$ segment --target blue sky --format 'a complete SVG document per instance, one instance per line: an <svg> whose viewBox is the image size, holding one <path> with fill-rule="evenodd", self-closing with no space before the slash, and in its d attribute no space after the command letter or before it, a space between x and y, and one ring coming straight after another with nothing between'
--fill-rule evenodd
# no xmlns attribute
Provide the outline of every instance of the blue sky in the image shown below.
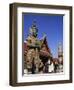
<svg viewBox="0 0 74 90"><path fill-rule="evenodd" d="M53 57L57 57L58 47L59 42L61 42L63 45L63 16L61 15L53 15L39 14L29 13L27 14L23 14L23 20L24 18L23 22L24 21L23 27L24 31L24 41L27 37L29 32L29 28L30 28L34 20L35 22L36 20L36 24L38 28L38 38L40 39L43 35L43 33L45 33L47 37L47 39L48 45L52 53Z"/></svg>

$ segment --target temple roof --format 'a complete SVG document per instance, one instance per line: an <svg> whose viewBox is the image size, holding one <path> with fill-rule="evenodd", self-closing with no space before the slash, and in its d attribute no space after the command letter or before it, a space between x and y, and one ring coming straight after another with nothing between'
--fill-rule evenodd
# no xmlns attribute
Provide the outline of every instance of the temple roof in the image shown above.
<svg viewBox="0 0 74 90"><path fill-rule="evenodd" d="M40 55L41 56L48 57L52 57L51 51L49 47L48 48L48 44L46 38L45 36L45 38L40 40L41 44L40 53L39 51ZM29 49L27 45L27 42L24 42L24 51L25 49L24 53L25 52Z"/></svg>

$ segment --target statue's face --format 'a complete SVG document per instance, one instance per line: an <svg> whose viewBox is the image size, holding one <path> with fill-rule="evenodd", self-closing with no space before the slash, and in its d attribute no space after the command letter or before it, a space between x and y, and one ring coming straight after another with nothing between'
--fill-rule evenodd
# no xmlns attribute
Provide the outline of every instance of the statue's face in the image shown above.
<svg viewBox="0 0 74 90"><path fill-rule="evenodd" d="M35 29L33 32L33 36L36 37L37 37L37 33Z"/></svg>
<svg viewBox="0 0 74 90"><path fill-rule="evenodd" d="M33 32L33 36L36 37L37 37L37 33L35 32Z"/></svg>
<svg viewBox="0 0 74 90"><path fill-rule="evenodd" d="M37 37L38 32L38 28L37 30L36 26L32 26L30 29L30 34L34 36L35 37Z"/></svg>

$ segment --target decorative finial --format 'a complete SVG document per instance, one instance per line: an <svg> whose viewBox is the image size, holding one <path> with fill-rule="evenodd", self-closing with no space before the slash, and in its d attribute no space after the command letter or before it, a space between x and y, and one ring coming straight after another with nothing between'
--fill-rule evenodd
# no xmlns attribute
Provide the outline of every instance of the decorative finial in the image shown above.
<svg viewBox="0 0 74 90"><path fill-rule="evenodd" d="M43 33L43 39L46 38L46 33Z"/></svg>

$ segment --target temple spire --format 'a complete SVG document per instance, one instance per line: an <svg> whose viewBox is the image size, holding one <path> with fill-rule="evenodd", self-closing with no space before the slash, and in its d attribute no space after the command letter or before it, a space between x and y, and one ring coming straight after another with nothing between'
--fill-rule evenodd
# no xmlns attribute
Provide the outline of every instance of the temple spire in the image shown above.
<svg viewBox="0 0 74 90"><path fill-rule="evenodd" d="M35 36L33 37L37 37L38 33L38 29L36 25L36 21L33 21L32 26L30 28L30 32L29 30L30 35Z"/></svg>

